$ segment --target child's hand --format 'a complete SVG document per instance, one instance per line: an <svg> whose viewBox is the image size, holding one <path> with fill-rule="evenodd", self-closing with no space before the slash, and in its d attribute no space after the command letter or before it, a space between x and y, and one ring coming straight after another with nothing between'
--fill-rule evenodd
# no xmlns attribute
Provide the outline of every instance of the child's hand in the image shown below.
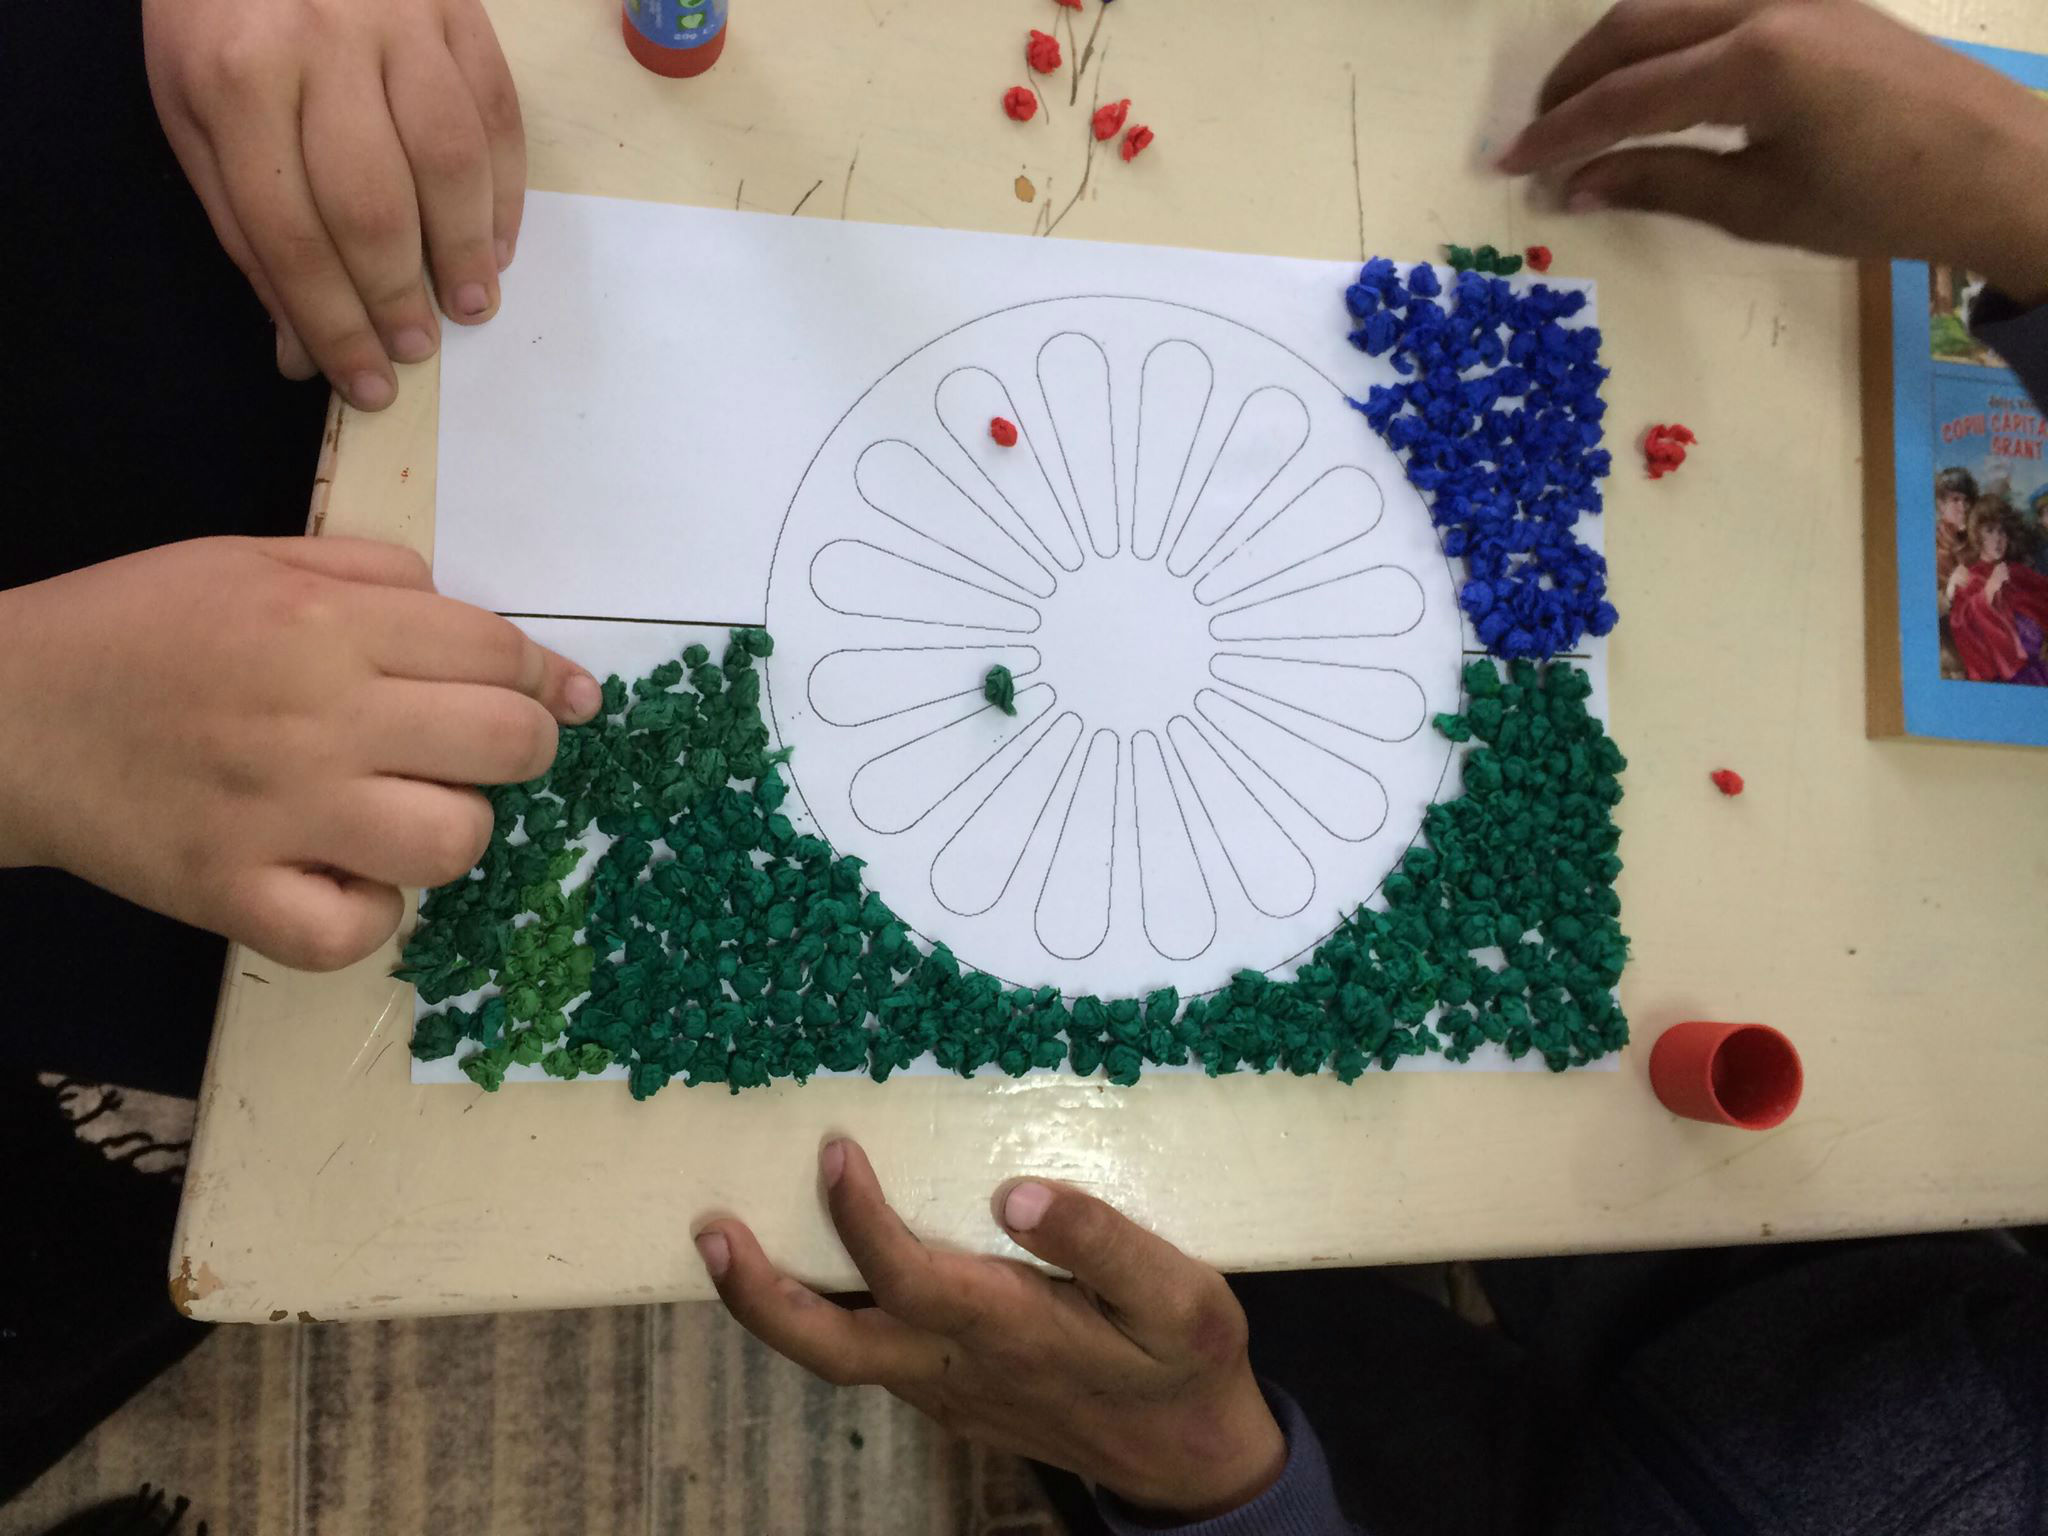
<svg viewBox="0 0 2048 1536"><path fill-rule="evenodd" d="M1212 1517L1250 1502L1271 1485L1285 1466L1288 1449L1247 1363L1245 1316L1221 1276L1088 1195L1033 1181L1011 1186L1000 1199L999 1218L1016 1243L1076 1277L1057 1282L1020 1263L927 1249L888 1205L865 1153L848 1140L826 1146L820 1162L834 1225L875 1299L873 1310L844 1310L776 1271L749 1230L737 1220L714 1221L698 1237L698 1245L725 1305L744 1326L778 1352L835 1385L879 1384L958 1434L1075 1471L1132 1503L1188 1520Z"/></svg>
<svg viewBox="0 0 2048 1536"><path fill-rule="evenodd" d="M242 941L285 965L334 969L373 953L401 921L400 886L433 886L464 875L489 841L493 813L473 785L527 780L552 763L559 721L587 720L600 704L596 681L496 616L434 594L426 564L408 550L359 539L210 539L171 545L0 594L0 864L54 864L141 904Z"/></svg>
<svg viewBox="0 0 2048 1536"><path fill-rule="evenodd" d="M1855 0L1622 0L1560 62L1541 90L1539 116L1500 158L1509 175L1567 171L1566 206L1576 212L1612 207L1670 212L1721 226L1738 236L1845 255L1918 257L1961 262L2027 304L2048 296L2048 107L2020 86ZM1703 123L1743 127L1750 147L1729 155L1670 147L1608 152L1625 138L1685 129Z"/></svg>
<svg viewBox="0 0 2048 1536"><path fill-rule="evenodd" d="M438 345L438 322L422 278L423 245L443 311L459 324L484 321L498 306L498 273L511 261L522 208L526 156L514 84L480 0L142 0L148 79L162 124L226 251L246 275L276 323L278 366L293 378L320 372L359 410L380 410L396 396L392 360L416 363Z"/></svg>

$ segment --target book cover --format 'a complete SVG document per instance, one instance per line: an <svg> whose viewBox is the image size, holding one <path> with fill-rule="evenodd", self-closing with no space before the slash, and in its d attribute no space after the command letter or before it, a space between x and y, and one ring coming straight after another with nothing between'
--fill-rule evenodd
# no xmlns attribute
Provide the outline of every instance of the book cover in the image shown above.
<svg viewBox="0 0 2048 1536"><path fill-rule="evenodd" d="M1866 269L1864 286L1869 733L2048 746L2048 420L1997 356L1973 337L1968 318L1985 285L1976 275L1955 267L1903 261ZM1956 44L1963 51L2048 94L2048 57Z"/></svg>

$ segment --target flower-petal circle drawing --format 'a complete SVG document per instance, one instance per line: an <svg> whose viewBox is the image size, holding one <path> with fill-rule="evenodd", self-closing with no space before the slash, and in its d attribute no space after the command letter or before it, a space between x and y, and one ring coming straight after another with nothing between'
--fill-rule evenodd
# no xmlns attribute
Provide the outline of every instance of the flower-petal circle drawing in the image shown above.
<svg viewBox="0 0 2048 1536"><path fill-rule="evenodd" d="M1425 509L1388 448L1364 434L1332 379L1283 345L1224 317L1163 301L1102 296L1021 304L967 323L907 357L853 403L812 462L786 514L769 586L767 704L802 811L915 931L1005 981L1101 995L1213 991L1239 967L1275 968L1303 955L1351 908L1371 899L1447 786L1452 749L1425 722L1457 707L1463 635L1453 578ZM1014 716L983 698L981 680L998 664L1017 678ZM1016 446L994 444L986 425L997 414L1017 424Z"/></svg>

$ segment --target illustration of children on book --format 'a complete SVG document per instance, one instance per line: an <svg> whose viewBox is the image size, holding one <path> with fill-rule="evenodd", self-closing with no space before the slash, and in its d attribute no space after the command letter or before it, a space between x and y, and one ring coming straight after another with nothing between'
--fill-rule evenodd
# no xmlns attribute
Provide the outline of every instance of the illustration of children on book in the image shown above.
<svg viewBox="0 0 2048 1536"><path fill-rule="evenodd" d="M1936 523L1935 528L1935 571L1937 592L1943 594L1943 611L1947 609L1946 594L1950 577L1962 559L1970 510L1981 495L1975 476L1965 468L1951 467L1940 471L1935 480Z"/></svg>
<svg viewBox="0 0 2048 1536"><path fill-rule="evenodd" d="M1966 468L1951 466L1940 471L1935 480L1935 593L1939 615L1938 626L1940 676L1961 681L1965 676L1962 663L1954 648L1947 617L1951 598L1950 578L1963 562L1969 510L1980 494L1975 476Z"/></svg>
<svg viewBox="0 0 2048 1536"><path fill-rule="evenodd" d="M2044 642L2048 642L2048 576L2021 560L2011 559L2018 519L2004 494L1979 495L1966 514L1961 556L1944 583L1949 638L1967 680L2048 686L2048 657L2044 657Z"/></svg>

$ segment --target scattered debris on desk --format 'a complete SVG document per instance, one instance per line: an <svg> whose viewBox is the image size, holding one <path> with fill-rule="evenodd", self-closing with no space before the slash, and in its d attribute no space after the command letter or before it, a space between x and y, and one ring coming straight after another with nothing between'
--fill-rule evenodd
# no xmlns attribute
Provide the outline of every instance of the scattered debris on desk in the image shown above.
<svg viewBox="0 0 2048 1536"><path fill-rule="evenodd" d="M1723 796L1732 798L1740 795L1744 792L1746 785L1742 775L1733 770L1724 768L1714 771L1710 776L1713 783Z"/></svg>
<svg viewBox="0 0 2048 1536"><path fill-rule="evenodd" d="M1457 272L1472 271L1491 276L1510 277L1520 273L1524 265L1524 257L1520 255L1504 255L1493 245L1481 245L1475 249L1452 244L1445 247L1446 261Z"/></svg>
<svg viewBox="0 0 2048 1536"><path fill-rule="evenodd" d="M1686 462L1688 447L1696 445L1698 440L1691 430L1680 424L1658 424L1651 427L1644 441L1644 452L1649 478L1656 480L1676 471Z"/></svg>
<svg viewBox="0 0 2048 1536"><path fill-rule="evenodd" d="M1119 151L1122 161L1129 163L1151 145L1157 135L1151 127L1141 124L1127 126L1132 101L1124 98L1096 107L1089 115L1089 127L1093 142L1110 142L1122 135ZM1030 70L1042 75L1054 74L1067 62L1056 34L1034 28L1028 30L1025 58ZM1015 122L1035 120L1042 102L1037 92L1022 85L1006 88L1001 99L1005 114ZM1073 66L1072 93L1077 100L1081 82L1095 53L1095 35L1100 32L1101 14ZM1035 192L1021 175L1015 183L1020 201L1033 201ZM1055 0L1062 9L1083 10L1082 0ZM1081 189L1086 189L1085 171Z"/></svg>
<svg viewBox="0 0 2048 1536"><path fill-rule="evenodd" d="M984 678L983 693L986 700L1008 716L1016 716L1016 689L1013 675L1007 667L999 664L990 668Z"/></svg>

